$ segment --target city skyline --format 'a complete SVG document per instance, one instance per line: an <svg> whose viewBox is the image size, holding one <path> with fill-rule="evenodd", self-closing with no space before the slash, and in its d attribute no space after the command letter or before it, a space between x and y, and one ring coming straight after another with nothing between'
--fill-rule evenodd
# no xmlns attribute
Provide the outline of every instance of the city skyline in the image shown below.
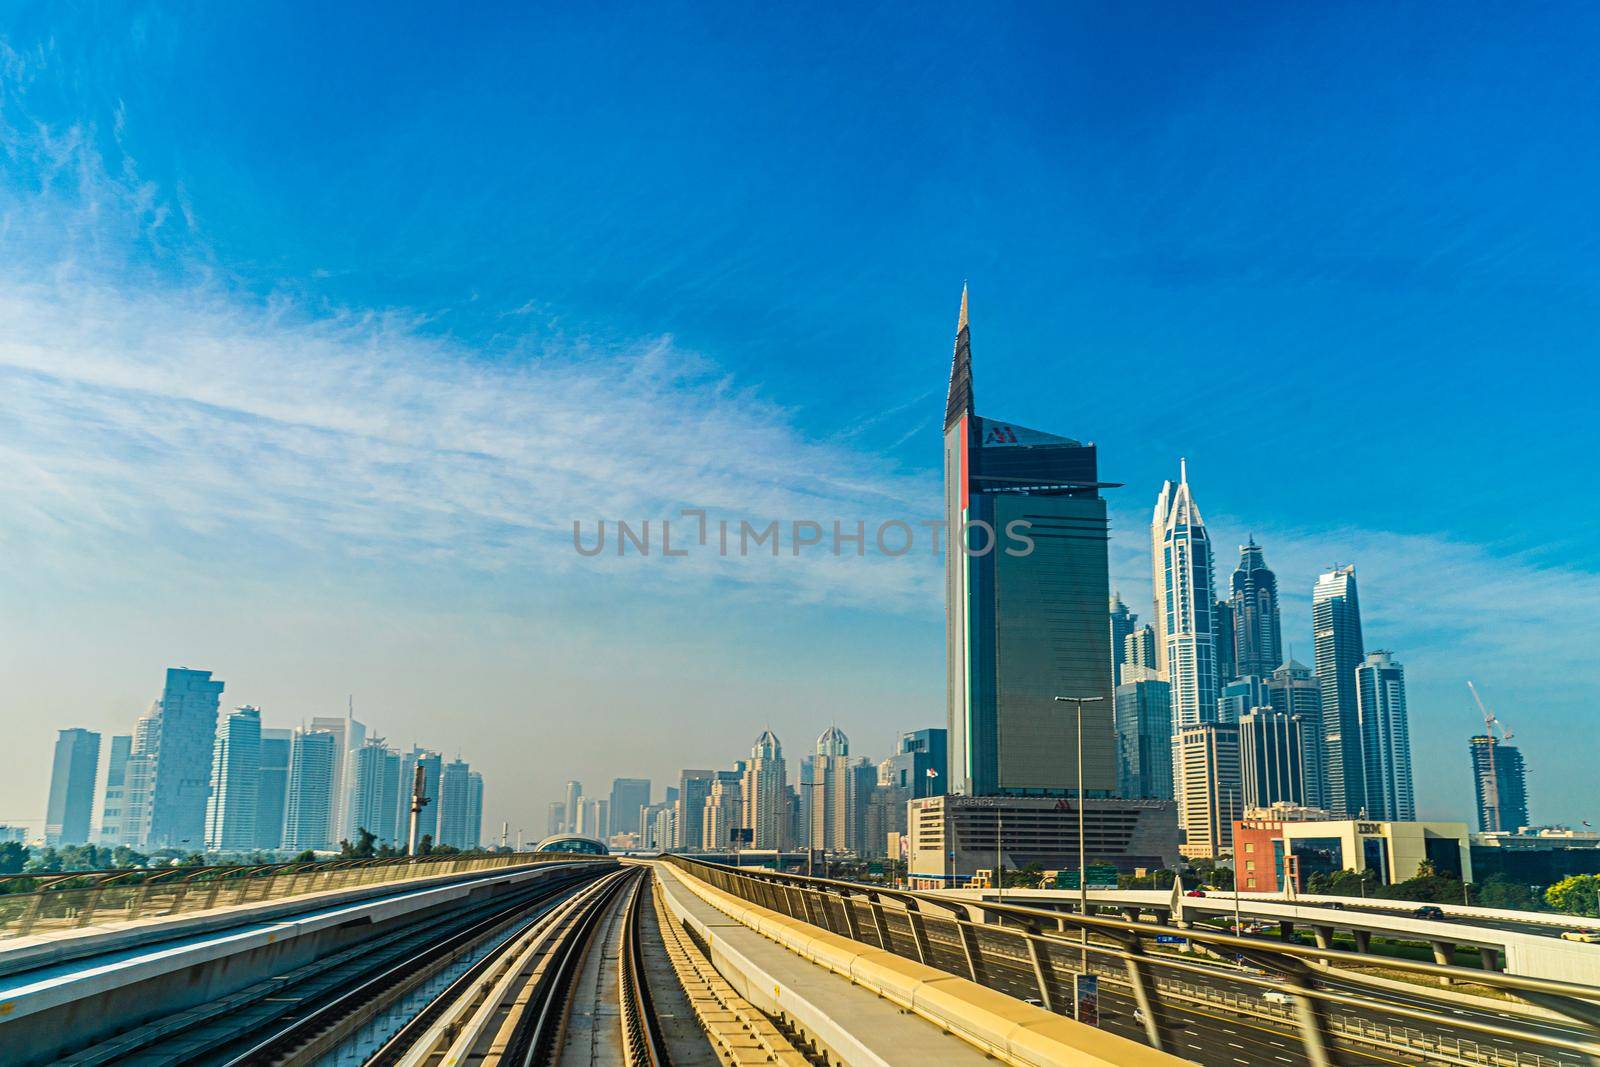
<svg viewBox="0 0 1600 1067"><path fill-rule="evenodd" d="M778 115L824 149L807 153L805 187L795 158L744 137L738 154L617 156L631 121L574 72L593 57L569 25L504 27L504 43L539 32L576 67L533 73L467 58L502 54L478 30L419 32L413 11L379 32L400 54L429 56L435 84L507 86L480 115L450 115L398 73L363 66L368 26L334 13L313 34L258 12L246 31L101 15L20 16L5 29L0 443L13 462L3 484L2 647L19 751L34 754L0 787L0 821L42 827L55 731L72 727L125 736L154 696L151 673L171 664L199 664L279 726L340 714L352 690L398 747L439 742L446 723L494 786L484 821L535 828L565 778L622 772L663 782L752 725L814 736L826 706L858 745L936 721L944 703L938 560L580 561L569 547L573 519L674 515L684 505L759 518L937 519L940 429L926 410L945 391L950 303L969 276L980 323L983 404L1027 425L1061 428L1097 444L1109 490L1111 586L1143 617L1149 602L1148 500L1185 455L1196 473L1221 580L1252 533L1278 577L1284 656L1312 662L1312 584L1334 563L1360 566L1367 647L1396 648L1416 751L1460 752L1478 717L1463 686L1472 675L1518 728L1537 818L1594 822L1599 787L1574 747L1599 679L1590 606L1600 598L1600 553L1563 501L1596 441L1581 391L1554 387L1588 379L1589 305L1597 261L1574 235L1589 232L1598 164L1540 106L1548 91L1592 99L1594 87L1567 79L1560 61L1509 78L1494 58L1531 36L1569 40L1535 18L1489 35L1472 19L1440 29L1406 79L1333 71L1326 89L1297 88L1307 31L1331 32L1330 49L1404 49L1410 35L1331 29L1314 14L1265 14L1235 51L1231 34L1188 17L1155 35L1113 14L1057 13L1050 34L932 11L907 44L907 92L886 94L851 31L772 21L747 47L780 71L793 41L827 42L828 61L795 72L811 93L778 93L710 34L692 80L642 49L638 77L677 87L647 103L686 146L718 141L709 101L738 108L741 123ZM261 59L288 42L406 102L414 125L286 74L283 93L259 94ZM1264 415L1336 398L1379 375L1405 419L1353 410L1312 433ZM1460 818L1474 809L1465 760L1418 761L1419 816ZM296 147L325 121L365 133L316 166ZM582 142L547 157L564 133L539 101L565 99L586 117ZM1107 111L1042 114L1032 102L1087 88ZM1097 56L1136 46L1154 75L1129 84ZM1428 100L1494 99L1470 133ZM1330 109L1292 155L1262 134ZM81 43L112 33L169 43L106 54ZM1443 82L1406 121L1380 102ZM1186 60L1196 42L1229 45L1203 73ZM572 208L574 188L614 190L602 207ZM713 209L703 190L733 174L734 197ZM416 197L398 198L389 176L416 167ZM992 68L1011 80L916 74ZM179 100L161 86L206 83L213 91ZM1516 147L1483 160L1482 137Z"/></svg>

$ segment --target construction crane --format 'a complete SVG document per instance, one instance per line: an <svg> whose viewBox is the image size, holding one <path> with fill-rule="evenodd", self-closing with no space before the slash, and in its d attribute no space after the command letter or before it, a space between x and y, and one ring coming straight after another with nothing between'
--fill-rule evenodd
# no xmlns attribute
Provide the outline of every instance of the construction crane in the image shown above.
<svg viewBox="0 0 1600 1067"><path fill-rule="evenodd" d="M1492 832L1501 830L1501 813L1495 757L1498 744L1508 741L1515 735L1482 700L1472 681L1468 680L1467 685L1479 710L1484 717L1489 767L1488 779L1484 787L1484 830ZM1497 743L1494 734L1497 727L1501 735Z"/></svg>

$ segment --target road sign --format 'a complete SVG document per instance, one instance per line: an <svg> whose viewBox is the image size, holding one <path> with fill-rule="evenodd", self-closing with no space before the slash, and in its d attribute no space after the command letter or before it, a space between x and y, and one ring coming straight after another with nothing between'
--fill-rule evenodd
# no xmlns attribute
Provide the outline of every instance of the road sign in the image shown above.
<svg viewBox="0 0 1600 1067"><path fill-rule="evenodd" d="M1167 944L1182 945L1187 943L1187 939L1181 936L1164 934L1158 934L1155 939L1158 944Z"/></svg>
<svg viewBox="0 0 1600 1067"><path fill-rule="evenodd" d="M1087 883L1089 889L1109 889L1113 890L1118 888L1118 870L1113 864L1091 864L1087 867L1088 878ZM1079 888L1079 875L1076 869L1058 871L1055 888L1075 890Z"/></svg>

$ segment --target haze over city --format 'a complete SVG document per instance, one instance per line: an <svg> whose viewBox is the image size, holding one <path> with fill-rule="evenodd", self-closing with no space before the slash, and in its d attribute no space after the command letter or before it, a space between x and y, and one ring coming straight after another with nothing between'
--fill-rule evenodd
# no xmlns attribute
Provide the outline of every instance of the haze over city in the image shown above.
<svg viewBox="0 0 1600 1067"><path fill-rule="evenodd" d="M1048 13L1031 30L958 7L840 21L744 12L737 33L691 9L637 12L618 39L559 12L444 25L425 7L330 13L312 29L261 9L219 23L141 8L22 14L0 32L0 622L12 762L0 789L0 823L41 826L54 733L67 725L125 734L176 665L208 670L278 727L354 709L395 743L464 753L488 780L485 825L538 833L565 779L654 778L738 759L768 726L797 754L837 723L860 754L888 754L899 732L946 724L942 567L934 555L585 558L572 550L572 522L674 518L686 506L759 522L939 519L941 424L958 299L968 281L980 408L1097 444L1112 524L1111 582L1132 610L1150 616L1150 508L1183 457L1224 577L1252 535L1279 578L1285 646L1310 663L1312 582L1335 563L1359 567L1368 648L1394 648L1406 665L1418 816L1466 820L1473 807L1465 738L1481 728L1468 677L1516 730L1539 823L1592 821L1600 793L1590 769L1600 567L1585 461L1600 443L1592 417L1597 148L1567 124L1597 110L1581 36L1535 18L1507 27L1466 11L1430 27L1374 10L1360 24L1264 6L1226 16Z"/></svg>

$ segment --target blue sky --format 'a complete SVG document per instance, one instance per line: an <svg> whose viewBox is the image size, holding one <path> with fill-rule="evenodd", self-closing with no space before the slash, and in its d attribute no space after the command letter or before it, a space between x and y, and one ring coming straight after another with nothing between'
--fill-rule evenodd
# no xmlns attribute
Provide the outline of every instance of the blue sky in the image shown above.
<svg viewBox="0 0 1600 1067"><path fill-rule="evenodd" d="M431 4L342 9L41 5L14 7L0 35L0 585L0 662L33 764L60 724L126 730L171 663L210 667L282 725L356 703L391 739L459 749L489 775L490 819L537 829L560 783L731 762L769 721L796 757L835 719L868 755L943 714L938 572L929 560L587 563L565 546L572 518L660 516L696 504L754 517L934 517L943 388L959 285L971 280L978 404L987 413L1097 441L1113 492L1115 584L1147 616L1145 529L1158 486L1185 455L1226 575L1235 544L1254 531L1286 588L1286 636L1309 661L1309 587L1327 563L1358 564L1370 645L1394 648L1410 673L1420 809L1465 818L1472 676L1525 744L1537 819L1575 822L1600 810L1582 738L1593 734L1600 563L1589 492L1600 225L1600 88L1588 74L1600 17L1580 5L1509 9L1144 5L751 10L663 5L442 12ZM0 793L0 822L39 818L43 767L26 766Z"/></svg>

